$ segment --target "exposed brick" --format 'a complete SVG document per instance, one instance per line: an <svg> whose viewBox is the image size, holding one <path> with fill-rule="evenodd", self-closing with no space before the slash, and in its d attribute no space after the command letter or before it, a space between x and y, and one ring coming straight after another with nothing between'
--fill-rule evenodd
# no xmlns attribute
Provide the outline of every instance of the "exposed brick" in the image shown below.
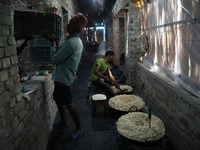
<svg viewBox="0 0 200 150"><path fill-rule="evenodd" d="M14 117L14 118L11 123L13 129L20 124L19 123L18 117Z"/></svg>
<svg viewBox="0 0 200 150"><path fill-rule="evenodd" d="M26 116L24 120L24 125L29 129L31 129L31 126L28 125L32 124L32 119L34 112L33 114L33 110L30 110Z"/></svg>
<svg viewBox="0 0 200 150"><path fill-rule="evenodd" d="M0 82L5 81L8 79L8 71L6 70L2 70L4 71L0 71Z"/></svg>
<svg viewBox="0 0 200 150"><path fill-rule="evenodd" d="M2 26L2 35L4 36L8 36L10 34L9 27L7 26Z"/></svg>
<svg viewBox="0 0 200 150"><path fill-rule="evenodd" d="M119 54L120 52L119 37L119 19L113 19L113 31L116 31L114 32L113 33L113 49L116 54ZM117 67L120 63L120 56L119 55L115 55L114 59L114 63Z"/></svg>
<svg viewBox="0 0 200 150"><path fill-rule="evenodd" d="M5 58L1 59L0 63L3 65L1 65L3 69L5 69L11 66L10 61L10 59L8 58Z"/></svg>
<svg viewBox="0 0 200 150"><path fill-rule="evenodd" d="M11 134L7 139L6 145L10 145L9 146L13 145L13 144L15 140ZM10 150L10 148L8 149Z"/></svg>
<svg viewBox="0 0 200 150"><path fill-rule="evenodd" d="M7 37L0 37L0 47L4 47L8 45L7 41Z"/></svg>
<svg viewBox="0 0 200 150"><path fill-rule="evenodd" d="M23 110L18 114L18 118L20 122L23 120L26 114L25 115L24 110Z"/></svg>
<svg viewBox="0 0 200 150"><path fill-rule="evenodd" d="M22 133L23 134L21 134L23 139L27 136L28 130L29 129L25 127Z"/></svg>
<svg viewBox="0 0 200 150"><path fill-rule="evenodd" d="M13 77L14 81L15 84L19 82L20 80L20 75L18 74Z"/></svg>
<svg viewBox="0 0 200 150"><path fill-rule="evenodd" d="M21 134L15 141L14 145L16 146L14 147L19 147L23 140Z"/></svg>
<svg viewBox="0 0 200 150"><path fill-rule="evenodd" d="M16 115L22 111L24 109L25 105L24 101L21 101L18 103L17 104L15 107L13 113L14 111L14 115Z"/></svg>
<svg viewBox="0 0 200 150"><path fill-rule="evenodd" d="M17 94L21 91L21 83L19 83L10 88L10 95L11 97L16 95Z"/></svg>
<svg viewBox="0 0 200 150"><path fill-rule="evenodd" d="M29 146L30 142L28 137L24 139L20 145L21 146L17 149L22 149L27 150L25 149L30 149L30 144ZM32 145L31 148L33 148Z"/></svg>
<svg viewBox="0 0 200 150"><path fill-rule="evenodd" d="M11 122L14 118L14 116L12 112L9 112L5 117L5 123L7 126L10 122L11 124Z"/></svg>
<svg viewBox="0 0 200 150"><path fill-rule="evenodd" d="M7 90L11 88L14 84L13 78L11 76L6 82L6 88Z"/></svg>
<svg viewBox="0 0 200 150"><path fill-rule="evenodd" d="M9 93L8 92L4 92L4 93L0 95L0 106L1 106L8 103L9 99Z"/></svg>
<svg viewBox="0 0 200 150"><path fill-rule="evenodd" d="M5 124L5 120L6 119L2 118L0 120L0 131L2 131L3 127L4 129L6 125ZM1 136L0 135L0 137L1 137Z"/></svg>
<svg viewBox="0 0 200 150"><path fill-rule="evenodd" d="M16 97L13 97L9 99L9 107L12 108L16 106L17 105L16 101Z"/></svg>
<svg viewBox="0 0 200 150"><path fill-rule="evenodd" d="M5 130L1 131L0 129L0 144L1 150L8 150L8 146L6 144L6 140L5 136L6 132ZM10 149L9 148L9 150L10 150Z"/></svg>
<svg viewBox="0 0 200 150"><path fill-rule="evenodd" d="M155 74L148 71L144 68L142 67L138 64L136 72L137 72L136 81L135 79L136 85L140 85L143 79L146 79L148 84L148 89L145 85L144 92L146 96L146 100L151 101L152 105L157 106L159 107L155 107L156 111L160 110L159 114L160 113L167 126L169 126L172 131L178 135L172 135L171 133L170 137L171 137L175 136L179 141L176 140L173 142L181 144L180 143L187 145L193 149L196 149L193 144L193 143L197 138L199 136L194 133L200 133L198 127L199 122L197 118L199 118L199 109L198 111L199 106L191 103L196 102L191 98L185 96L183 96L189 94L187 93L183 93L181 94L179 88L173 85L168 84L168 82L162 79L162 78ZM155 97L158 97L158 102L156 98L151 97L150 95L155 95ZM183 146L183 149L187 149L187 148ZM155 90L150 90L150 87ZM181 96L182 98L183 99L178 98ZM153 81L156 79L156 82ZM150 82L150 80L152 81L154 82ZM139 87L137 86L137 88L141 88ZM162 99L161 101L159 100Z"/></svg>
<svg viewBox="0 0 200 150"><path fill-rule="evenodd" d="M11 15L11 10L9 6L7 5L2 5L1 3L0 8L0 13L3 14L7 15Z"/></svg>
<svg viewBox="0 0 200 150"><path fill-rule="evenodd" d="M15 55L10 58L12 66L13 65L18 63L18 59L17 55Z"/></svg>
<svg viewBox="0 0 200 150"><path fill-rule="evenodd" d="M5 56L7 56L16 55L17 53L16 46L7 46L5 49Z"/></svg>
<svg viewBox="0 0 200 150"><path fill-rule="evenodd" d="M37 100L35 97L32 97L33 94L32 93L29 103L30 103L30 107L33 108Z"/></svg>
<svg viewBox="0 0 200 150"><path fill-rule="evenodd" d="M5 128L5 135L6 139L9 135L11 135L13 128L12 130L11 124L7 124Z"/></svg>
<svg viewBox="0 0 200 150"><path fill-rule="evenodd" d="M0 48L0 57L1 59L4 55L4 48Z"/></svg>
<svg viewBox="0 0 200 150"><path fill-rule="evenodd" d="M14 26L10 27L10 35L13 36L14 36L14 27L12 27Z"/></svg>
<svg viewBox="0 0 200 150"><path fill-rule="evenodd" d="M22 96L23 96L22 92L21 92L17 94L16 97L16 101L18 102L22 100Z"/></svg>
<svg viewBox="0 0 200 150"><path fill-rule="evenodd" d="M1 106L0 109L0 117L4 117L10 110L9 111L9 106L5 104L6 105Z"/></svg>
<svg viewBox="0 0 200 150"><path fill-rule="evenodd" d="M0 36L2 36L2 26L0 24Z"/></svg>
<svg viewBox="0 0 200 150"><path fill-rule="evenodd" d="M0 82L0 95L4 92L6 91L5 84L4 82Z"/></svg>
<svg viewBox="0 0 200 150"><path fill-rule="evenodd" d="M0 14L0 25L5 25L12 26L12 21L11 17L10 17L6 15Z"/></svg>
<svg viewBox="0 0 200 150"><path fill-rule="evenodd" d="M5 5L10 6L11 2L10 0L1 0L1 2L0 3L4 5L2 6L7 6Z"/></svg>
<svg viewBox="0 0 200 150"><path fill-rule="evenodd" d="M12 109L7 108L4 110L8 110L7 115L6 115L8 124L5 125L5 120L0 120L0 125L2 121L3 131L5 128L5 134L2 136L8 139L9 137L10 141L5 144L10 146L9 150L13 148L11 145L15 145L15 149L26 149L30 148L31 144L38 142L36 145L40 145L41 141L40 139L34 138L38 136L43 139L45 138L44 142L45 142L47 137L46 135L46 131L44 131L44 134L42 133L43 129L39 130L38 129L37 127L42 125L43 126L49 127L49 122L52 123L53 119L55 116L56 108L56 104L54 107L50 105L55 102L52 100L48 101L48 105L44 105L42 101L43 99L38 100L38 98L36 95L33 99L33 103L36 103L32 109L30 108L29 104L24 101L19 101L21 102L16 103L16 98L19 93L19 97L20 97L21 91L15 94L12 93L15 93L13 92L15 84L11 89L10 93L8 92L9 96L12 96L12 98L9 98L7 106L8 106ZM51 91L53 86L52 81L47 81L50 83L46 83L47 89L43 91ZM19 76L18 74L13 77L13 81L19 81ZM12 111L14 116L7 116L10 111ZM45 122L40 120L45 117ZM45 114L45 116L41 116L41 112ZM41 82L39 88L42 90ZM33 138L37 140L38 141L32 141ZM53 110L50 114L48 111L50 111ZM7 79L11 81L12 78ZM48 98L52 98L49 95ZM40 135L41 132L42 136L42 138ZM47 107L50 108L46 110ZM10 137L14 137L15 138L10 138ZM19 82L19 85L21 85ZM0 131L2 131L1 128ZM27 141L24 140L27 139ZM8 121L11 120L13 121ZM22 147L25 146L27 147Z"/></svg>
<svg viewBox="0 0 200 150"><path fill-rule="evenodd" d="M12 133L14 138L15 138L16 140L19 135L20 134L21 134L24 128L24 125L22 121L13 131Z"/></svg>
<svg viewBox="0 0 200 150"><path fill-rule="evenodd" d="M9 69L9 75L12 76L13 76L19 73L19 69L17 65L13 66Z"/></svg>
<svg viewBox="0 0 200 150"><path fill-rule="evenodd" d="M25 116L28 114L31 109L29 104L27 102L24 109L24 112Z"/></svg>
<svg viewBox="0 0 200 150"><path fill-rule="evenodd" d="M13 36L9 36L11 37L8 37L8 45L12 45L10 46L16 45L16 41L14 37Z"/></svg>

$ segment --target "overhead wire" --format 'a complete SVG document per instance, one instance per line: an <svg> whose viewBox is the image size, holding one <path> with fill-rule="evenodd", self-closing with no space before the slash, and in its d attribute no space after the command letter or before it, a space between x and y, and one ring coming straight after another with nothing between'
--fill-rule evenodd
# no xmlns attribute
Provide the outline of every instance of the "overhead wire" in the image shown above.
<svg viewBox="0 0 200 150"><path fill-rule="evenodd" d="M24 6L28 6L22 2L20 1L22 0L18 0L18 2L19 2Z"/></svg>

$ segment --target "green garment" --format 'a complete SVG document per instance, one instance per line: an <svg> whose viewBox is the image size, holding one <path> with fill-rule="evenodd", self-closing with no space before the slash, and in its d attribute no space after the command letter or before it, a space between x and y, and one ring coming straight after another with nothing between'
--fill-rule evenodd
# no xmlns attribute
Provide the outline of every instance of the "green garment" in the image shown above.
<svg viewBox="0 0 200 150"><path fill-rule="evenodd" d="M57 48L57 51L55 47L51 47L51 58L52 62L54 65L54 70L52 76L52 80L60 82L66 85L67 86L71 86L71 85L76 77L76 73L80 60L82 54L83 46L81 39L78 37L72 37L65 41L61 46L62 47Z"/></svg>
<svg viewBox="0 0 200 150"><path fill-rule="evenodd" d="M96 61L93 66L91 73L90 80L94 81L97 80L98 76L96 73L96 66L99 66L100 67L99 72L99 73L103 74L107 69L110 70L110 65L108 63L106 64L103 58L101 58L97 60Z"/></svg>

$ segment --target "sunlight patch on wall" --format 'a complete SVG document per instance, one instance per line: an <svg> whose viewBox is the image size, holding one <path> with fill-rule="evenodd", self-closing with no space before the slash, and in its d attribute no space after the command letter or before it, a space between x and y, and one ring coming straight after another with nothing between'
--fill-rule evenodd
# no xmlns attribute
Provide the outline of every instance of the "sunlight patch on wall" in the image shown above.
<svg viewBox="0 0 200 150"><path fill-rule="evenodd" d="M180 29L177 29L177 33L175 41L175 58L174 71L176 74L180 74L181 73L180 62L180 52L182 48L182 44L181 39ZM182 14L182 11L181 0L178 0L177 4L179 5L175 5L175 19L174 21L179 21L183 18L181 18ZM181 25L177 24L177 28L181 27L179 26Z"/></svg>

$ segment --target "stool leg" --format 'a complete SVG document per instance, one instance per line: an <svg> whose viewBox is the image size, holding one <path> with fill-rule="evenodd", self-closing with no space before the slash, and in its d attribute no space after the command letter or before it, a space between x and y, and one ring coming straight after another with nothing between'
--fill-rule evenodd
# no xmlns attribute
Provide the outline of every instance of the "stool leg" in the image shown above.
<svg viewBox="0 0 200 150"><path fill-rule="evenodd" d="M105 91L101 90L101 94L104 94L104 92Z"/></svg>
<svg viewBox="0 0 200 150"><path fill-rule="evenodd" d="M88 99L91 100L92 100L92 88L90 86L88 89Z"/></svg>

